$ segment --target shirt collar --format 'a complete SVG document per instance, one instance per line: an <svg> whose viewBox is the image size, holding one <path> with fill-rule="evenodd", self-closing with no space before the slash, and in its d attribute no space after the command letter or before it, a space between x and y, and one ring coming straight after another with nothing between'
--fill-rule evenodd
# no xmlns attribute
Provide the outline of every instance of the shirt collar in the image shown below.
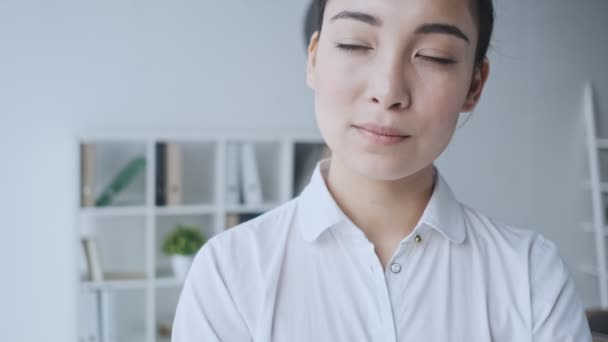
<svg viewBox="0 0 608 342"><path fill-rule="evenodd" d="M325 182L330 162L329 158L318 162L315 168L310 181L298 198L298 222L304 239L309 242L315 241L323 232L337 224L349 220L337 204L330 193ZM435 229L452 242L461 243L465 240L464 218L462 205L458 202L450 188L437 169L435 169L436 173L435 184L431 198L421 217L416 229L423 223Z"/></svg>

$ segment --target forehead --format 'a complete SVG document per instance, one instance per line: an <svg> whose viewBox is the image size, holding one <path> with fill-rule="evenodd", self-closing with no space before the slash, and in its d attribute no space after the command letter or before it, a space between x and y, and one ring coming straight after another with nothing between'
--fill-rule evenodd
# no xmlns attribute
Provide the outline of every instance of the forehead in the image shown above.
<svg viewBox="0 0 608 342"><path fill-rule="evenodd" d="M473 38L475 37L477 32L475 6L475 0L329 0L326 6L324 18L324 22L327 22L336 14L346 10L351 11L358 11L370 14L380 19L382 23L381 27L393 27L402 31L419 25L425 23L433 23L437 22L455 25Z"/></svg>

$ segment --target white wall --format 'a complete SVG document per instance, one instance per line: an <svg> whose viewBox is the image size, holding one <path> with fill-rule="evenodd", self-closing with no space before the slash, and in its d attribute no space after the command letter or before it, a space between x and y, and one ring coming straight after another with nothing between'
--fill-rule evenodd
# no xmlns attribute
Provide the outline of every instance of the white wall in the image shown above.
<svg viewBox="0 0 608 342"><path fill-rule="evenodd" d="M75 292L74 217L77 201L76 174L76 150L71 137L82 132L198 132L227 130L243 132L254 126L259 134L279 132L285 134L316 135L311 94L304 85L304 51L301 28L306 1L235 0L213 1L54 1L4 1L0 3L0 167L2 234L0 253L0 324L3 328L3 341L76 341ZM492 59L492 74L481 103L471 120L458 132L454 142L438 163L462 200L504 221L540 231L558 243L588 306L598 301L594 279L574 271L580 262L593 262L593 246L589 237L577 230L580 212L578 169L580 161L577 138L582 80L593 76L600 94L608 92L607 41L603 24L608 2L602 0L568 1L544 0L540 1L504 0L497 3L498 19ZM608 110L608 96L601 96L598 108Z"/></svg>
<svg viewBox="0 0 608 342"><path fill-rule="evenodd" d="M586 305L590 306L598 302L598 291L595 278L578 272L577 267L583 263L596 263L592 234L580 232L580 223L588 214L587 193L581 191L581 164L586 163L581 125L582 87L585 80L593 78L596 89L598 112L603 113L599 121L604 124L599 133L608 137L608 61L605 57L608 53L608 40L604 23L608 8L608 2L600 0L572 1L540 1L506 0L497 2L497 26L490 57L492 64L491 76L481 102L470 121L460 129L448 150L442 157L439 164L448 173L447 177L462 200L503 221L539 231L556 242L573 275Z"/></svg>

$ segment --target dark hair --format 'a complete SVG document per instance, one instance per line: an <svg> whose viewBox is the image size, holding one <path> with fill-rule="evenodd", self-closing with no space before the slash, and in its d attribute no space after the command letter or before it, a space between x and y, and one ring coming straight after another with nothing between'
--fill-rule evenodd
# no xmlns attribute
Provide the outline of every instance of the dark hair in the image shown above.
<svg viewBox="0 0 608 342"><path fill-rule="evenodd" d="M487 53L489 47L494 25L495 14L492 0L470 0L476 2L476 7L478 16L478 25L479 37L476 50L475 61L476 66L480 66L482 63ZM313 0L308 10L305 26L305 41L307 45L313 32L317 31L321 32L325 8L328 0Z"/></svg>

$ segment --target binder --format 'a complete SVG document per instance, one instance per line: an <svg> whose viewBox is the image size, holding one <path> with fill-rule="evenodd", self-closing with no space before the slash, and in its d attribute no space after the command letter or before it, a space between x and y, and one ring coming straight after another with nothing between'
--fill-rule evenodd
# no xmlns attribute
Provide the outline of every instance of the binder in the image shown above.
<svg viewBox="0 0 608 342"><path fill-rule="evenodd" d="M229 143L226 147L226 180L225 203L228 205L236 205L240 203L240 193L239 164L239 146L233 143Z"/></svg>
<svg viewBox="0 0 608 342"><path fill-rule="evenodd" d="M96 152L94 144L87 143L80 145L81 163L81 207L95 207L95 170Z"/></svg>
<svg viewBox="0 0 608 342"><path fill-rule="evenodd" d="M84 290L80 291L79 309L80 323L78 327L78 342L101 342L101 333L100 329L101 325L100 314L100 300L98 291Z"/></svg>
<svg viewBox="0 0 608 342"><path fill-rule="evenodd" d="M116 302L116 294L111 290L100 290L100 303L101 307L100 314L101 332L102 342L117 342L117 335L116 308L115 310Z"/></svg>
<svg viewBox="0 0 608 342"><path fill-rule="evenodd" d="M155 148L156 150L156 155L155 170L156 174L155 183L155 204L158 206L162 206L166 205L166 183L165 185L166 177L165 173L166 155L166 143L157 143Z"/></svg>
<svg viewBox="0 0 608 342"><path fill-rule="evenodd" d="M331 152L327 144L322 146L317 146L307 153L307 155L303 156L304 160L301 168L294 178L294 184L295 182L294 191L294 195L298 195L302 193L303 189L309 184L311 177L319 161L331 157Z"/></svg>
<svg viewBox="0 0 608 342"><path fill-rule="evenodd" d="M262 195L261 184L255 154L254 148L252 143L243 143L241 152L242 160L242 166L241 171L244 200L245 204L250 205L262 204Z"/></svg>
<svg viewBox="0 0 608 342"><path fill-rule="evenodd" d="M180 205L182 202L182 154L180 145L176 143L167 143L165 152L166 156L165 172L166 176L165 184L166 204L169 205Z"/></svg>

